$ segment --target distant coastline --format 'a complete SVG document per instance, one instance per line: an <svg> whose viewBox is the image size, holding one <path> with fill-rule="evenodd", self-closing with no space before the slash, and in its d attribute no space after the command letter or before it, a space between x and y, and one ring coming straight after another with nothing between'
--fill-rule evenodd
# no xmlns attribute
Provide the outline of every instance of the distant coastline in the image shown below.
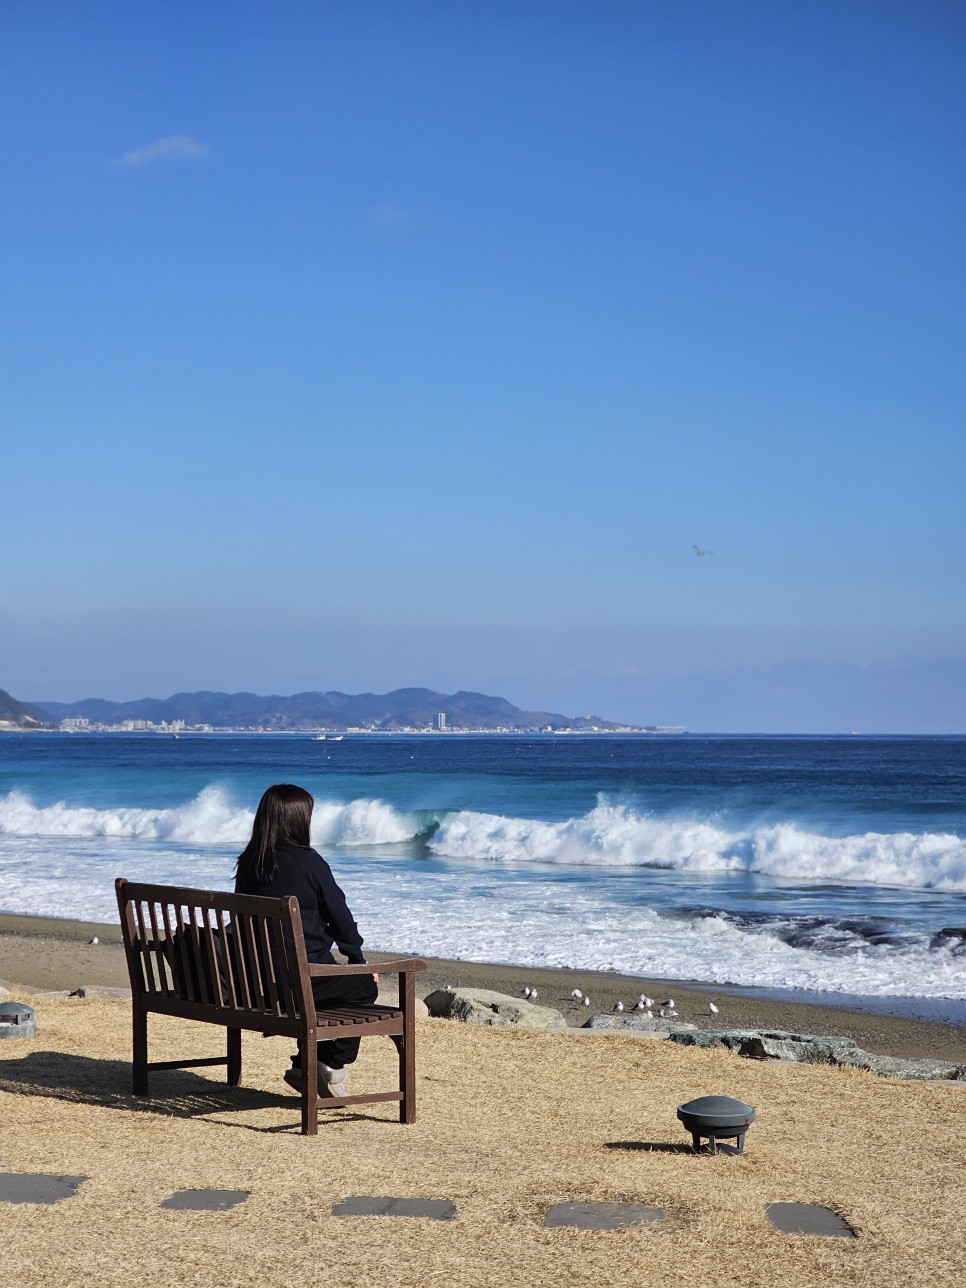
<svg viewBox="0 0 966 1288"><path fill-rule="evenodd" d="M691 732L684 727L644 726L616 726L612 728L584 728L556 727L552 729L533 727L494 728L490 727L452 727L441 730L424 727L401 727L389 729L314 727L310 726L288 729L235 726L157 726L142 722L126 722L116 725L87 725L81 728L57 726L18 728L0 724L0 733L34 733L38 735L82 734L99 735L134 734L175 737L187 736L242 735L340 739L344 737L441 736L560 736L589 737L606 735L679 736Z"/></svg>
<svg viewBox="0 0 966 1288"><path fill-rule="evenodd" d="M75 732L144 732L165 734L275 732L327 735L390 733L671 733L682 729L609 721L597 715L570 716L555 712L520 709L502 697L467 691L445 694L421 687L381 693L346 694L338 691L309 691L289 696L210 692L179 693L165 699L147 698L122 703L94 697L71 703L49 701L22 703L1 690L0 729Z"/></svg>

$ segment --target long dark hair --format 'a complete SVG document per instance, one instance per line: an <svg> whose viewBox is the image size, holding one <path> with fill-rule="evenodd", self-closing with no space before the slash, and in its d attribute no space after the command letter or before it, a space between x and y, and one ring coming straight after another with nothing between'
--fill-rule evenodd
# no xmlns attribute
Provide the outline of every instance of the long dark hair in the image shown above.
<svg viewBox="0 0 966 1288"><path fill-rule="evenodd" d="M236 866L236 877L259 884L264 884L273 880L277 872L276 849L285 845L305 847L310 846L310 825L314 803L312 795L301 787L290 784L275 784L265 791L256 810L251 839L239 857Z"/></svg>

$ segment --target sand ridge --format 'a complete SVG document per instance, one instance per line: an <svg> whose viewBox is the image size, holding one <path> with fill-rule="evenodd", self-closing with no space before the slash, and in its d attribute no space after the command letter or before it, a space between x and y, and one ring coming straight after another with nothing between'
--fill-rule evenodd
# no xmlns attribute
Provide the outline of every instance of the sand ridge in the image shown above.
<svg viewBox="0 0 966 1288"><path fill-rule="evenodd" d="M649 980L606 972L537 969L510 965L429 959L429 969L418 977L419 996L448 984L488 988L518 996L528 983L537 986L541 1003L560 1009L570 1025L581 1026L591 1013L610 1013L618 999L632 1005L643 989L658 999L673 995L681 1020L709 1027L785 1029L800 1032L852 1037L864 1050L885 1055L966 1062L966 1002L961 1026L872 1014L844 1007L755 997L741 990L722 991L691 981ZM68 990L87 985L123 987L129 984L119 925L0 914L0 986L20 985L32 990ZM574 1002L570 993L577 986L592 996L593 1006L589 1011ZM422 955L410 945L400 945L396 955ZM713 1018L708 1004L714 999L720 1008ZM373 964L390 954L370 953ZM95 946L87 942L96 935L99 941Z"/></svg>

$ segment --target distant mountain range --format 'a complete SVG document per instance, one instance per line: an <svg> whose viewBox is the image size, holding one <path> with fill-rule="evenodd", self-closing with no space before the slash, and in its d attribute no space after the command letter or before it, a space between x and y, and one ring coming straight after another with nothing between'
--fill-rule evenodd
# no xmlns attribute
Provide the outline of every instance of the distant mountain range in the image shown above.
<svg viewBox="0 0 966 1288"><path fill-rule="evenodd" d="M4 690L0 690L0 730L23 729L43 727L51 722L50 714L36 706L19 702Z"/></svg>
<svg viewBox="0 0 966 1288"><path fill-rule="evenodd" d="M352 695L336 691L300 693L292 696L208 692L180 693L166 699L147 698L121 703L95 698L69 703L46 701L28 706L13 703L24 712L54 724L68 718L82 718L99 725L117 725L127 721L147 721L156 725L181 721L187 726L207 725L218 728L291 730L359 728L390 731L404 728L431 729L442 712L448 728L527 730L536 729L611 730L635 726L617 725L594 716L572 717L548 711L524 711L500 697L465 691L450 695L423 688L405 688L380 695L371 693Z"/></svg>

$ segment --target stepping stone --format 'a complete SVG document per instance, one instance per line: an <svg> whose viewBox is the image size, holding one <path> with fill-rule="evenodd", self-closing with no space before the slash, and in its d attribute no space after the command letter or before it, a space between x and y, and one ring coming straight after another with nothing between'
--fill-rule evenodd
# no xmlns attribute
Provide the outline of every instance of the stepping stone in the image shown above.
<svg viewBox="0 0 966 1288"><path fill-rule="evenodd" d="M223 1190L219 1189L195 1189L178 1191L162 1202L159 1206L164 1209L202 1211L223 1211L236 1207L249 1197L250 1191Z"/></svg>
<svg viewBox="0 0 966 1288"><path fill-rule="evenodd" d="M437 1220L451 1220L456 1214L455 1204L445 1199L431 1199L396 1197L350 1196L338 1202L332 1209L332 1216L377 1216L422 1217Z"/></svg>
<svg viewBox="0 0 966 1288"><path fill-rule="evenodd" d="M88 1179L86 1176L69 1176L38 1174L10 1173L0 1173L0 1202L17 1203L53 1204L70 1197L75 1193L79 1185Z"/></svg>
<svg viewBox="0 0 966 1288"><path fill-rule="evenodd" d="M611 1230L662 1219L665 1215L663 1208L629 1203L587 1202L568 1202L555 1205L547 1212L543 1223L545 1227L566 1227L597 1230Z"/></svg>
<svg viewBox="0 0 966 1288"><path fill-rule="evenodd" d="M852 1238L859 1237L850 1225L839 1215L830 1209L820 1205L798 1203L776 1202L766 1205L766 1215L774 1227L786 1233L821 1236L832 1236Z"/></svg>

